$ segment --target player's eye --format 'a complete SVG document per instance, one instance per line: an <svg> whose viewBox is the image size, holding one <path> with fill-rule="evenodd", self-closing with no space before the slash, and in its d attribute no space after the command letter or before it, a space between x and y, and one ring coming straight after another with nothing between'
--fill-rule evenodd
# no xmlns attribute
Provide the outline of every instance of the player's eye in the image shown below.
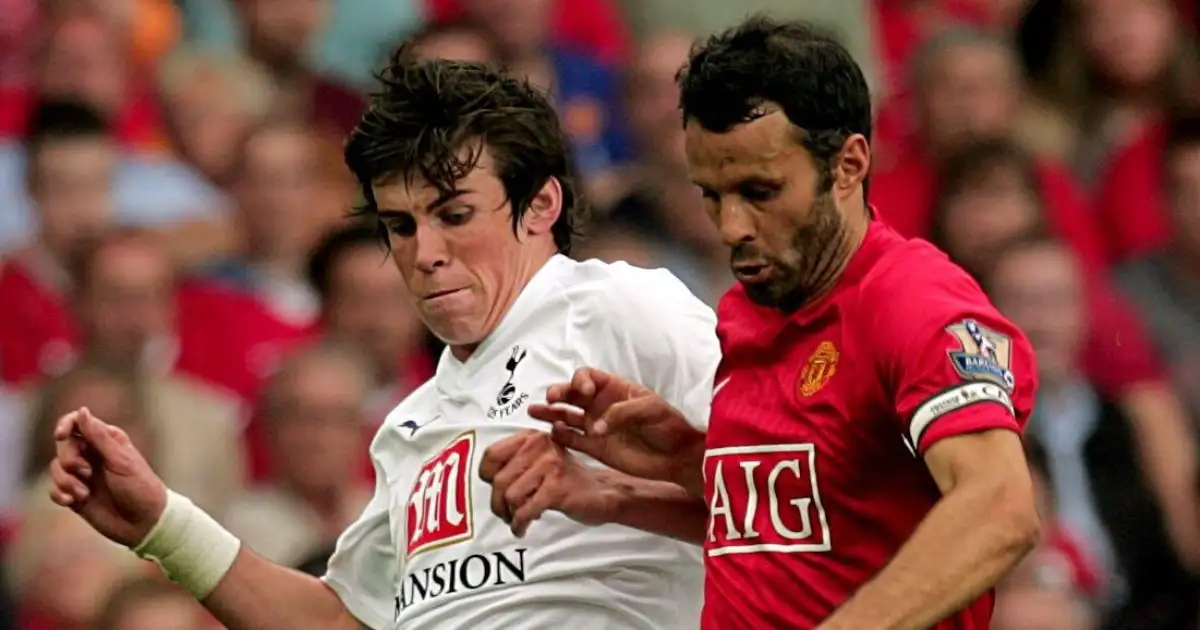
<svg viewBox="0 0 1200 630"><path fill-rule="evenodd" d="M701 191L703 199L710 201L719 201L719 196L716 192L712 190L707 188L701 187Z"/></svg>
<svg viewBox="0 0 1200 630"><path fill-rule="evenodd" d="M460 209L448 210L439 214L440 220L445 224L451 226L459 226L468 222L473 217L473 211L468 208L458 208Z"/></svg>
<svg viewBox="0 0 1200 630"><path fill-rule="evenodd" d="M397 214L384 219L384 224L389 233L406 238L414 236L416 232L416 228L417 224L415 218L409 214Z"/></svg>
<svg viewBox="0 0 1200 630"><path fill-rule="evenodd" d="M744 199L751 202L758 202L769 201L778 195L778 189L773 187L757 184L753 184L742 187L739 192Z"/></svg>

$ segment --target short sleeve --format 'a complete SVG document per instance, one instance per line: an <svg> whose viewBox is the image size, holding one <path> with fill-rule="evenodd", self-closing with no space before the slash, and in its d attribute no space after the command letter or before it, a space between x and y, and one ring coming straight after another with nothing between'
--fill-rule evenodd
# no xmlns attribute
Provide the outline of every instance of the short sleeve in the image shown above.
<svg viewBox="0 0 1200 630"><path fill-rule="evenodd" d="M707 428L713 392L713 381L721 356L716 331L716 316L712 309L690 292L682 282L666 270L648 271L622 265L613 265L624 268L625 273L617 273L604 289L586 300L573 327L582 338L576 346L584 354L583 363L615 373L646 386L682 412L694 426Z"/></svg>
<svg viewBox="0 0 1200 630"><path fill-rule="evenodd" d="M1021 432L1031 412L1036 386L1036 369L1031 348L1024 335L994 309L978 287L963 275L960 281L928 285L914 292L910 283L903 297L898 296L889 312L891 319L878 321L874 337L884 359L883 365L896 415L900 419L906 442L915 453L923 453L936 442L949 437L993 429Z"/></svg>
<svg viewBox="0 0 1200 630"><path fill-rule="evenodd" d="M382 472L376 466L376 487L374 495L360 516L340 537L322 580L335 592L352 615L365 625L374 630L383 630L391 627L394 608L394 582L397 560L394 542L390 531L389 516L390 499Z"/></svg>

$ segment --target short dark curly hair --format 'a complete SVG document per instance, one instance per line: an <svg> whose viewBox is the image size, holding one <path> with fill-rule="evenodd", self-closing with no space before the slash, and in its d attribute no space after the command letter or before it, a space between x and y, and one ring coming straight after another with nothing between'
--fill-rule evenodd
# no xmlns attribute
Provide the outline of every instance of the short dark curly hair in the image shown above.
<svg viewBox="0 0 1200 630"><path fill-rule="evenodd" d="M848 51L834 37L809 23L801 21L778 21L758 14L694 46L686 64L676 77L680 90L680 105L685 125L695 122L706 130L721 133L762 116L762 105L768 101L778 104L791 123L803 131L802 144L822 165L823 188L829 186L829 163L851 134L860 134L870 140L872 128L870 93L864 75Z"/></svg>
<svg viewBox="0 0 1200 630"><path fill-rule="evenodd" d="M385 68L376 75L381 87L373 94L368 108L346 142L344 161L360 183L364 202L355 214L378 218L372 183L392 177L424 180L444 194L454 192L457 182L476 168L484 148L490 153L510 203L514 233L531 201L551 177L558 180L562 189L562 214L551 229L558 252L568 254L586 210L576 187L568 144L555 110L545 95L526 83L505 74L501 69L486 64L417 58L407 43L396 50Z"/></svg>

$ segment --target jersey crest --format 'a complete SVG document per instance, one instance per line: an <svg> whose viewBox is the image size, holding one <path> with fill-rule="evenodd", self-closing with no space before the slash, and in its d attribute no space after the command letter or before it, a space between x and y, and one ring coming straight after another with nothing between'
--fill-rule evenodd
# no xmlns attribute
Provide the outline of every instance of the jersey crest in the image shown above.
<svg viewBox="0 0 1200 630"><path fill-rule="evenodd" d="M488 409L487 415L489 419L504 418L510 416L522 407L529 399L528 393L519 391L514 382L519 365L526 359L527 351L518 345L513 347L510 357L504 366L509 375L495 397L495 405Z"/></svg>
<svg viewBox="0 0 1200 630"><path fill-rule="evenodd" d="M1006 391L1011 392L1015 385L1015 379L1011 370L1012 342L1010 337L985 328L973 319L967 319L946 328L947 332L953 336L962 348L958 350L951 350L948 354L955 371L965 380L990 382L1004 387Z"/></svg>
<svg viewBox="0 0 1200 630"><path fill-rule="evenodd" d="M802 397L810 397L822 389L831 378L835 375L839 358L839 352L831 341L822 341L807 361L799 376L797 389Z"/></svg>

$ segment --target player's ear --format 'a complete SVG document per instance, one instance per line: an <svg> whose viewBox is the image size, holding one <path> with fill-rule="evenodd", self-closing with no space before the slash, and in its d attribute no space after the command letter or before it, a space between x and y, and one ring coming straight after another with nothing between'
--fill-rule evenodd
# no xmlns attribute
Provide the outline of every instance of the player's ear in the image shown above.
<svg viewBox="0 0 1200 630"><path fill-rule="evenodd" d="M842 199L854 193L866 177L870 168L871 157L869 144L863 134L853 134L844 142L841 150L837 156L833 171L833 187L835 195Z"/></svg>
<svg viewBox="0 0 1200 630"><path fill-rule="evenodd" d="M562 186L556 177L549 177L544 185L533 197L522 219L522 224L526 233L532 236L550 233L562 211Z"/></svg>

